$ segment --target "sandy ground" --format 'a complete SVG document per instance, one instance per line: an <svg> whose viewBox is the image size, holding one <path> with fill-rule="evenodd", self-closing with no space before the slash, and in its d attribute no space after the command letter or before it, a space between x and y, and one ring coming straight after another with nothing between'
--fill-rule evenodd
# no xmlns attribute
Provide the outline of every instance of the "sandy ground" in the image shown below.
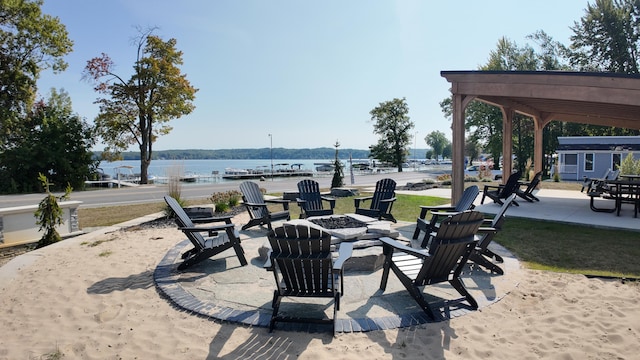
<svg viewBox="0 0 640 360"><path fill-rule="evenodd" d="M501 301L475 312L444 322L403 329L343 334L289 332L280 330L270 334L267 329L225 324L194 316L176 309L156 291L152 276L155 267L168 250L185 238L176 229L144 229L128 231L114 229L105 233L96 232L66 241L15 259L0 269L0 302L1 312L0 359L287 359L291 358L314 359L406 359L637 359L640 352L640 285L616 280L587 279L583 276L526 270L522 271L519 285ZM236 224L243 224L242 219L236 219Z"/></svg>

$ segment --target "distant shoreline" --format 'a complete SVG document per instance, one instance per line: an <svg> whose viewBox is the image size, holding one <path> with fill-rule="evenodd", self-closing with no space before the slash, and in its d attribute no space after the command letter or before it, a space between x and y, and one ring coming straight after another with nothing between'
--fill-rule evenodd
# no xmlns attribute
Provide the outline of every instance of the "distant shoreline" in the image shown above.
<svg viewBox="0 0 640 360"><path fill-rule="evenodd" d="M227 149L207 150L203 149L167 150L155 150L152 154L152 161L155 160L267 160L271 159L275 160L284 159L300 160L319 159L335 159L336 152L336 148L291 149L280 148L259 148L255 149ZM368 159L370 154L370 150L350 149L342 149L338 148L338 158L342 160L348 159L351 157L355 159ZM410 149L407 159L424 159L428 149ZM122 160L140 160L140 152L130 151L122 153ZM100 160L102 151L94 151L94 157Z"/></svg>

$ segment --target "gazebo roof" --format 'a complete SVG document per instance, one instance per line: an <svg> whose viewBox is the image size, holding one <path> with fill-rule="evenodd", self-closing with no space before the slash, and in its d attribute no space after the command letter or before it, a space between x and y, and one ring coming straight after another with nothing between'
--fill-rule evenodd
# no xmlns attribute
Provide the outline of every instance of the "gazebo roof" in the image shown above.
<svg viewBox="0 0 640 360"><path fill-rule="evenodd" d="M553 120L636 129L640 129L640 76L622 74L549 71L441 71L441 75L452 84L451 93L471 97L484 102L511 109L523 114L540 119L545 124Z"/></svg>
<svg viewBox="0 0 640 360"><path fill-rule="evenodd" d="M441 71L441 75L451 83L451 91L453 96L452 129L453 136L452 153L453 166L452 177L452 202L456 201L460 198L464 184L464 110L471 100L478 100L501 107L503 114L503 132L507 134L512 132L513 113L519 113L532 117L534 121L534 162L535 171L541 171L543 159L542 148L543 128L552 120L635 129L640 129L640 76L623 74L544 71ZM512 136L503 136L504 180L511 170Z"/></svg>

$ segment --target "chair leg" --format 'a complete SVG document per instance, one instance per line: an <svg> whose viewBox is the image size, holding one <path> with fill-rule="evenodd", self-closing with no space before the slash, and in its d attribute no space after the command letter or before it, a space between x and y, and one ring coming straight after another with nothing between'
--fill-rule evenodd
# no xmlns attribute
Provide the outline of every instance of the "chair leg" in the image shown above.
<svg viewBox="0 0 640 360"><path fill-rule="evenodd" d="M275 326L277 315L281 301L281 297L279 295L277 290L275 291L274 292L274 297L272 301L272 306L273 310L272 315L270 322L269 328L269 332L272 332Z"/></svg>
<svg viewBox="0 0 640 360"><path fill-rule="evenodd" d="M485 250L480 251L480 254L489 258L493 258L499 263L503 263L504 261L502 257L494 252L488 249L483 249Z"/></svg>
<svg viewBox="0 0 640 360"><path fill-rule="evenodd" d="M381 217L385 219L394 222L392 223L397 223L397 221L393 215L389 213L387 214L382 214Z"/></svg>
<svg viewBox="0 0 640 360"><path fill-rule="evenodd" d="M244 254L244 251L239 242L235 241L233 247L238 258L241 264L241 266L245 266L248 264Z"/></svg>
<svg viewBox="0 0 640 360"><path fill-rule="evenodd" d="M476 301L472 296L466 289L462 281L459 277L455 277L449 281L452 286L462 295L464 296L473 309L477 309L478 305Z"/></svg>
<svg viewBox="0 0 640 360"><path fill-rule="evenodd" d="M380 287L379 288L384 291L386 288L392 260L393 251L394 250L390 248L385 246L383 248L383 252L385 256L384 262L383 265L383 272L381 280Z"/></svg>
<svg viewBox="0 0 640 360"><path fill-rule="evenodd" d="M504 275L504 271L498 266L494 264L485 257L482 255L478 253L474 253L469 257L469 261L470 261L491 271L496 273L500 275Z"/></svg>
<svg viewBox="0 0 640 360"><path fill-rule="evenodd" d="M427 315L430 319L435 320L436 318L434 313L425 299L421 291L416 287L411 284L405 287L411 295L421 308Z"/></svg>

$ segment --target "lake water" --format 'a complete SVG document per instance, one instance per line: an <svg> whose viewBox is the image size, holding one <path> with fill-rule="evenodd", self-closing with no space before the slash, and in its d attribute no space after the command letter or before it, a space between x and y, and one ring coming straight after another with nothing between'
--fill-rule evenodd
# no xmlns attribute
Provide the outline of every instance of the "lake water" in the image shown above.
<svg viewBox="0 0 640 360"><path fill-rule="evenodd" d="M227 168L240 169L245 169L269 171L271 168L271 160L253 159L255 160L153 160L150 165L148 171L148 175L160 178L165 178L172 174L196 174L203 181L226 181L221 178ZM122 174L132 173L136 174L140 173L140 160L126 160L122 161L108 162L102 161L99 166L105 174L115 177L118 171ZM314 176L323 174L329 176L328 172L320 173L316 171L317 163L328 164L333 162L333 160L319 159L314 160L302 159L285 160L279 159L274 159L273 164L274 170L283 169L291 169L293 164L300 164L300 169L314 172ZM349 173L348 161L343 161L346 177ZM353 163L360 163L368 161L366 160L355 160L354 158ZM298 170L298 165L293 167ZM130 168L123 169L122 166Z"/></svg>

